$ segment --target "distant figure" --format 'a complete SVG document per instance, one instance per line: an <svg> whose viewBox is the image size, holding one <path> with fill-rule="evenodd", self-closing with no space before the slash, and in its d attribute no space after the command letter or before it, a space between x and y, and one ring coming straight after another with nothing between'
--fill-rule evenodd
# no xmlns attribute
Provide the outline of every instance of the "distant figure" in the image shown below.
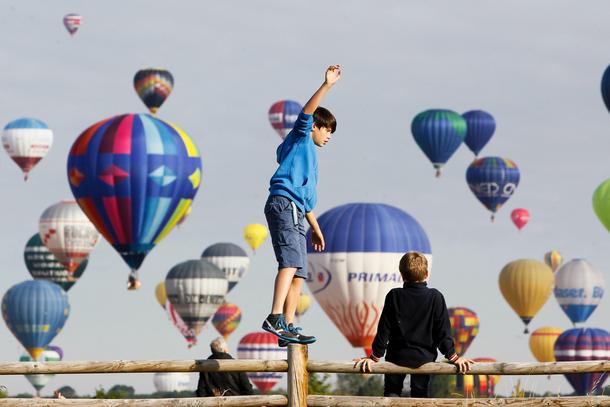
<svg viewBox="0 0 610 407"><path fill-rule="evenodd" d="M59 399L65 399L66 397L61 393L59 389L54 391L54 398Z"/></svg>
<svg viewBox="0 0 610 407"><path fill-rule="evenodd" d="M200 372L196 396L201 397L226 396L252 395L252 386L245 372ZM211 342L210 346L212 353L207 359L233 359L229 353L226 343L223 339L219 337Z"/></svg>
<svg viewBox="0 0 610 407"><path fill-rule="evenodd" d="M454 344L451 334L451 327L444 296L436 289L427 287L428 263L424 255L418 252L408 252L400 259L399 268L404 284L402 288L394 288L386 295L384 307L379 321L377 333L372 345L372 353L370 357L355 359L355 367L364 372L371 372L371 365L383 357L387 348L386 361L405 367L416 368L426 363L436 361L438 348L449 362L457 366L458 372L464 373L470 370L473 361L459 356L455 352ZM384 397L400 397L406 374L384 374ZM430 375L411 375L411 398L429 398Z"/></svg>

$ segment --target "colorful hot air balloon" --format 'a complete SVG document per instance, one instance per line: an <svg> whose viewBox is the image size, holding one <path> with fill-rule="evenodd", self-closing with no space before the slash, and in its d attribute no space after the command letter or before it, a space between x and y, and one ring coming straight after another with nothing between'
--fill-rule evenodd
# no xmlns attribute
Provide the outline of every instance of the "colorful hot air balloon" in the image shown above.
<svg viewBox="0 0 610 407"><path fill-rule="evenodd" d="M398 208L384 204L352 203L333 208L321 215L318 219L319 225L325 236L326 247L324 252L314 252L312 245L308 243L308 287L321 307L353 347L370 348L377 331L377 326L386 295L392 288L401 287L403 283L398 267L400 258L408 251L418 251L427 255L430 265L431 259L431 251L428 239L423 229L415 219ZM310 242L310 230L306 241Z"/></svg>
<svg viewBox="0 0 610 407"><path fill-rule="evenodd" d="M67 168L70 185L79 205L96 227L121 256L132 270L128 289L139 288L137 272L147 254L168 234L189 208L201 182L201 160L197 148L191 139L177 126L146 114L125 114L98 122L83 132L74 143L69 155Z"/></svg>
<svg viewBox="0 0 610 407"><path fill-rule="evenodd" d="M460 307L448 308L449 317L451 324L451 333L455 347L455 352L463 356L478 333L479 329L479 319L476 313L468 308Z"/></svg>
<svg viewBox="0 0 610 407"><path fill-rule="evenodd" d="M502 270L499 277L499 284L501 293L505 299L525 324L525 328L524 333L529 333L528 329L528 325L532 319L547 301L553 290L554 276L550 268L545 264L536 260L516 260L507 264Z"/></svg>
<svg viewBox="0 0 610 407"><path fill-rule="evenodd" d="M227 340L230 335L236 330L240 323L242 314L240 309L237 305L230 303L225 303L213 314L212 323L218 332Z"/></svg>
<svg viewBox="0 0 610 407"><path fill-rule="evenodd" d="M165 101L172 91L174 84L174 80L172 74L168 71L164 69L148 68L139 71L134 75L133 84L136 92L140 98L152 114L156 113L158 109Z"/></svg>
<svg viewBox="0 0 610 407"><path fill-rule="evenodd" d="M188 327L177 313L174 307L167 298L165 286L165 281L158 283L155 289L155 296L157 301L166 312L169 319L177 330L180 332L187 342L189 348L197 344L197 340L196 335L193 330Z"/></svg>
<svg viewBox="0 0 610 407"><path fill-rule="evenodd" d="M66 29L70 34L72 36L77 32L79 28L82 23L82 16L78 14L72 13L68 14L63 17L63 23Z"/></svg>
<svg viewBox="0 0 610 407"><path fill-rule="evenodd" d="M287 347L278 347L278 338L273 334L266 332L254 332L246 335L239 341L237 353L239 359L281 360L287 359ZM249 378L257 387L262 393L266 393L270 391L283 376L284 374L276 372L258 372L247 374Z"/></svg>
<svg viewBox="0 0 610 407"><path fill-rule="evenodd" d="M482 149L489 141L495 132L496 126L495 120L491 114L481 110L473 110L462 114L467 124L467 130L464 142L473 153L477 156Z"/></svg>
<svg viewBox="0 0 610 407"><path fill-rule="evenodd" d="M545 263L550 267L554 273L563 262L563 257L560 252L553 250L552 251L545 253L544 258Z"/></svg>
<svg viewBox="0 0 610 407"><path fill-rule="evenodd" d="M2 143L5 149L11 158L21 169L24 174L24 179L27 180L30 172L37 164L40 160L46 156L52 145L53 139L53 133L44 122L37 119L29 118L22 118L9 122L5 127L2 136Z"/></svg>
<svg viewBox="0 0 610 407"><path fill-rule="evenodd" d="M610 232L610 178L601 183L598 187L594 192L593 197L593 207L596 214L600 221L605 227Z"/></svg>
<svg viewBox="0 0 610 407"><path fill-rule="evenodd" d="M597 307L603 297L605 285L602 273L598 269L585 259L574 259L560 267L555 274L555 286L554 291L555 297L561 307L573 324L585 322Z"/></svg>
<svg viewBox="0 0 610 407"><path fill-rule="evenodd" d="M36 396L40 398L40 392L50 381L55 375L53 374L35 374L31 375L24 375L25 377L36 390ZM44 363L62 361L62 356L58 352L52 349L47 348L47 349L43 351L39 361L46 362ZM34 361L29 354L23 354L18 361L23 362L32 362Z"/></svg>
<svg viewBox="0 0 610 407"><path fill-rule="evenodd" d="M47 248L66 269L70 273L74 273L87 258L96 245L99 239L99 233L80 208L75 201L62 201L47 208L42 214L39 221L39 234L42 241Z"/></svg>
<svg viewBox="0 0 610 407"><path fill-rule="evenodd" d="M416 142L420 148L432 163L434 167L437 171L435 176L439 177L441 173L441 168L449 159L459 147L464 140L466 135L467 125L465 120L458 114L449 110L433 109L422 112L415 116L411 124L411 132Z"/></svg>
<svg viewBox="0 0 610 407"><path fill-rule="evenodd" d="M295 121L302 110L302 106L298 102L290 100L283 100L275 103L270 107L268 114L269 122L273 128L283 140L292 129L293 129Z"/></svg>
<svg viewBox="0 0 610 407"><path fill-rule="evenodd" d="M42 280L30 280L12 286L5 294L2 300L2 311L3 317L8 327L16 338L25 348L34 360L38 360L45 348L61 330L67 320L70 309L66 292L56 284Z"/></svg>
<svg viewBox="0 0 610 407"><path fill-rule="evenodd" d="M523 229L524 226L528 223L530 218L530 214L528 210L523 208L516 208L518 209L514 209L511 213L511 219L512 221L518 229L519 230Z"/></svg>
<svg viewBox="0 0 610 407"><path fill-rule="evenodd" d="M155 388L157 392L162 392L166 393L171 392L179 392L184 391L191 390L190 377L189 373L172 372L170 373L164 372L160 373L155 373L153 376L153 381Z"/></svg>
<svg viewBox="0 0 610 407"><path fill-rule="evenodd" d="M555 362L554 347L556 341L559 336L565 330L555 327L541 327L532 332L529 339L529 346L532 353L538 362Z"/></svg>
<svg viewBox="0 0 610 407"><path fill-rule="evenodd" d="M43 243L38 232L29 239L26 245L24 252L24 260L27 268L34 279L40 279L50 281L60 285L66 292L76 283L87 267L88 259L83 260L75 271L71 273L63 266L47 248Z"/></svg>
<svg viewBox="0 0 610 407"><path fill-rule="evenodd" d="M473 375L474 381L475 394L479 397L495 397L495 387L502 377L499 375ZM477 363L490 363L497 362L497 360L493 358L479 357L481 358L474 358L473 361Z"/></svg>
<svg viewBox="0 0 610 407"><path fill-rule="evenodd" d="M244 229L244 239L252 249L254 252L265 241L268 235L268 230L264 225L258 224L248 224Z"/></svg>
<svg viewBox="0 0 610 407"><path fill-rule="evenodd" d="M165 280L165 285L168 299L187 326L198 335L208 320L223 303L228 289L228 281L224 273L213 264L204 260L191 260L177 264L169 271Z"/></svg>
<svg viewBox="0 0 610 407"><path fill-rule="evenodd" d="M310 306L311 301L310 296L304 293L301 293L299 299L296 310L295 315L299 320L300 318L305 313L306 313Z"/></svg>
<svg viewBox="0 0 610 407"><path fill-rule="evenodd" d="M494 220L495 214L501 207L513 194L519 183L520 177L520 173L516 164L511 160L499 157L485 157L475 160L468 168L466 174L466 179L469 187L475 196L486 208L492 212L491 220Z"/></svg>
<svg viewBox="0 0 610 407"><path fill-rule="evenodd" d="M242 248L235 244L231 243L217 243L210 246L203 251L201 258L214 264L224 272L227 278L229 285L228 291L231 291L241 279L249 269L250 260L247 254Z"/></svg>
<svg viewBox="0 0 610 407"><path fill-rule="evenodd" d="M582 361L601 360L606 361L610 359L610 333L602 329L592 328L575 328L563 332L557 339L554 350L556 360L559 362L566 361ZM608 372L601 372L599 373L589 373L565 374L566 378L579 396L601 394Z"/></svg>

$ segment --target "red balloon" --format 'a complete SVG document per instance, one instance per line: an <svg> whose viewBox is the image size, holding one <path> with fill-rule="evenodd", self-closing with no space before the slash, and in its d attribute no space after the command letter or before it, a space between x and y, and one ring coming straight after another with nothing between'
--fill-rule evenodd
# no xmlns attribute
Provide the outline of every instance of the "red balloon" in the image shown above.
<svg viewBox="0 0 610 407"><path fill-rule="evenodd" d="M530 218L530 214L528 210L523 208L516 208L518 209L514 209L511 213L511 218L516 227L520 230L527 224Z"/></svg>

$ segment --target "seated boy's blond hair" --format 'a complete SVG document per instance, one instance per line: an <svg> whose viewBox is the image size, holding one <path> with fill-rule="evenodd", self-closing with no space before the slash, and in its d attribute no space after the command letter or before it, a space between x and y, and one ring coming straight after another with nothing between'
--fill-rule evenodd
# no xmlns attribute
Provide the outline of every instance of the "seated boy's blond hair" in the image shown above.
<svg viewBox="0 0 610 407"><path fill-rule="evenodd" d="M405 282L417 282L424 281L428 275L428 262L426 258L422 253L416 252L407 252L401 259L399 263L399 270Z"/></svg>

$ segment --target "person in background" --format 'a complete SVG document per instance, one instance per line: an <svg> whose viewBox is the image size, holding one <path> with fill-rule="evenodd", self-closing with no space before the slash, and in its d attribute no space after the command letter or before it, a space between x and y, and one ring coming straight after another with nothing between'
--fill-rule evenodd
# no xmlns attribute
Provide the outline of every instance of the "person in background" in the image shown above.
<svg viewBox="0 0 610 407"><path fill-rule="evenodd" d="M200 372L196 396L201 397L228 396L249 395L253 394L252 390L252 386L245 372ZM228 352L228 348L225 341L220 337L213 340L210 344L212 354L207 359L234 359Z"/></svg>

